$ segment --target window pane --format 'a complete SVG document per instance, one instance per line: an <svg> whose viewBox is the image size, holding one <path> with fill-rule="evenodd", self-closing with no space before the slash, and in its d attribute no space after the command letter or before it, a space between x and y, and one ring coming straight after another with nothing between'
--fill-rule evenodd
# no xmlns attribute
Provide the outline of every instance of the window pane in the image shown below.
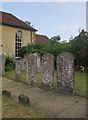
<svg viewBox="0 0 88 120"><path fill-rule="evenodd" d="M15 47L15 56L17 57L21 57L19 55L19 51L22 45L22 32L20 31L19 30L16 34Z"/></svg>

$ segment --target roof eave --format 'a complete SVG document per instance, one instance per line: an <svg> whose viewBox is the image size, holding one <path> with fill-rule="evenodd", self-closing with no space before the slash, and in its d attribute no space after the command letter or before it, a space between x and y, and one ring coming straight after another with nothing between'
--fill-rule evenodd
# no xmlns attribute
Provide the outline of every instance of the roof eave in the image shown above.
<svg viewBox="0 0 88 120"><path fill-rule="evenodd" d="M5 23L1 22L3 23L0 23L0 25L5 25L13 27L19 28L32 31L38 31L38 30L31 28L33 29L29 28L28 28L20 26L13 25Z"/></svg>

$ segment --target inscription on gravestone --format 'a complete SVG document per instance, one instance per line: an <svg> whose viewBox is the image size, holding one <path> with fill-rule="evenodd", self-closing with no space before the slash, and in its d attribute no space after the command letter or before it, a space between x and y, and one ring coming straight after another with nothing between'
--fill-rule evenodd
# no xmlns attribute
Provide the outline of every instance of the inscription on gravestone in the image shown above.
<svg viewBox="0 0 88 120"><path fill-rule="evenodd" d="M54 56L51 54L48 53L42 56L42 85L45 86L49 86L52 90L52 86L54 71Z"/></svg>
<svg viewBox="0 0 88 120"><path fill-rule="evenodd" d="M67 52L63 52L65 53L61 53L61 54L57 56L57 87L60 92L66 92L73 93L74 81L74 60L73 55Z"/></svg>
<svg viewBox="0 0 88 120"><path fill-rule="evenodd" d="M30 54L26 56L26 83L30 85L31 86L35 86L36 78L37 62L37 60L35 55L34 54Z"/></svg>

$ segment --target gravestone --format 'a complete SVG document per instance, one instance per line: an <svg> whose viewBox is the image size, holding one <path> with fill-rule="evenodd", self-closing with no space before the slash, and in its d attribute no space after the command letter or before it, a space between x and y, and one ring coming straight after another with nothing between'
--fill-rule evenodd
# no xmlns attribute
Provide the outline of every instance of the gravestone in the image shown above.
<svg viewBox="0 0 88 120"><path fill-rule="evenodd" d="M54 73L54 56L52 54L48 53L42 56L42 86L47 86L51 88L52 90L52 85Z"/></svg>
<svg viewBox="0 0 88 120"><path fill-rule="evenodd" d="M41 55L38 53L34 53L35 57L36 55L37 61L37 72L41 72Z"/></svg>
<svg viewBox="0 0 88 120"><path fill-rule="evenodd" d="M21 58L20 61L22 65L22 70L25 70L25 59L23 58Z"/></svg>
<svg viewBox="0 0 88 120"><path fill-rule="evenodd" d="M3 75L5 75L5 57L3 53L1 54L0 55L0 73L1 77Z"/></svg>
<svg viewBox="0 0 88 120"><path fill-rule="evenodd" d="M36 78L37 64L37 60L35 55L34 54L30 54L25 56L26 58L26 83L30 85L31 86L35 86Z"/></svg>
<svg viewBox="0 0 88 120"><path fill-rule="evenodd" d="M20 60L16 60L16 62L15 73L15 77L17 81L20 81L21 79L21 77L22 65Z"/></svg>
<svg viewBox="0 0 88 120"><path fill-rule="evenodd" d="M65 53L61 53L61 54L57 56L57 87L60 92L65 93L71 93L72 94L73 93L74 81L74 59L73 55L67 52L63 52Z"/></svg>

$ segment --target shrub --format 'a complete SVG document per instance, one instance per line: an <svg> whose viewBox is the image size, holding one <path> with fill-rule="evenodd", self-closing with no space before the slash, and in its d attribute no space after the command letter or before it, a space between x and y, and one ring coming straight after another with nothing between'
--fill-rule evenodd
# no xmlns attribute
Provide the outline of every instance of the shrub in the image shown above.
<svg viewBox="0 0 88 120"><path fill-rule="evenodd" d="M14 70L15 68L15 63L14 58L10 57L11 56L6 56L5 66L5 70L8 71Z"/></svg>

